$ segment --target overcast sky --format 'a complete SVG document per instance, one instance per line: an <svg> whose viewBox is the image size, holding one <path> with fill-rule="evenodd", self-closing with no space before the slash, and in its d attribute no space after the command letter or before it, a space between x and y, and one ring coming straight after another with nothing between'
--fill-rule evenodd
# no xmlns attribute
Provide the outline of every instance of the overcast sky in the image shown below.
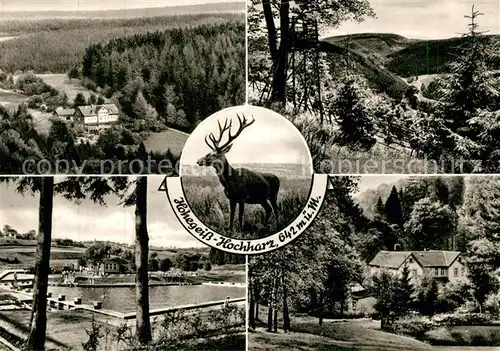
<svg viewBox="0 0 500 351"><path fill-rule="evenodd" d="M3 11L79 11L108 10L160 7L186 5L192 5L209 3L232 2L239 2L234 0L104 0L17 0L0 0L0 3L3 7Z"/></svg>
<svg viewBox="0 0 500 351"><path fill-rule="evenodd" d="M218 120L223 125L226 118L232 118L232 134L236 133L239 124L236 113L245 114L248 120L254 118L255 122L243 131L233 143L231 150L226 155L230 164L265 163L311 164L310 154L306 143L299 131L286 119L277 113L264 108L252 106L231 108L220 111L203 121L192 133L188 139L183 150L181 160L181 170L183 165L195 165L197 160L211 151L204 141L205 136L212 132L218 137ZM227 139L227 133L222 142L223 144Z"/></svg>
<svg viewBox="0 0 500 351"><path fill-rule="evenodd" d="M325 36L339 35L370 32L383 33L395 33L409 38L428 39L446 38L456 36L467 31L468 20L462 16L470 14L472 5L475 4L475 9L485 14L479 17L478 21L482 30L490 30L491 34L500 34L500 0L477 0L473 1L455 0L432 0L426 1L404 0L369 0L377 16L375 19L368 19L360 24L353 22L344 24L338 29L325 32Z"/></svg>
<svg viewBox="0 0 500 351"><path fill-rule="evenodd" d="M118 204L118 198L113 196L107 197L107 207L103 207L90 201L85 201L78 206L66 200L60 196L56 196L54 200L53 221L53 238L69 238L77 240L107 240L132 244L134 240L134 207L124 208ZM149 179L148 188L148 228L151 246L199 247L203 245L182 229L171 209L166 193L157 191L164 177L152 175ZM0 187L0 228L7 224L20 232L26 232L32 229L38 230L38 196L21 195L16 192L13 186L7 186L1 182ZM56 177L56 182L61 180Z"/></svg>

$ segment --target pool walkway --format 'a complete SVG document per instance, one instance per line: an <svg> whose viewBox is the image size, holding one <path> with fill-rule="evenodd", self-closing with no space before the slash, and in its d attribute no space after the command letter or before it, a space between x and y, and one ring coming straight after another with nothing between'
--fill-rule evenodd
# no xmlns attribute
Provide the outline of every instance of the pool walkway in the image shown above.
<svg viewBox="0 0 500 351"><path fill-rule="evenodd" d="M125 320L134 319L136 318L136 312L124 313L112 310L102 309L100 306L96 308L95 304L86 304L82 303L81 299L77 298L68 301L64 295L60 295L57 297L48 296L47 298L48 306L60 310L86 310L94 313L101 314ZM245 297L231 299L184 305L165 307L154 309L150 309L150 316L160 315L166 313L175 312L179 310L190 310L217 306L221 306L227 303L239 303L247 301ZM15 290L8 287L9 293L12 296L22 304L24 308L31 309L30 304L33 298L30 292Z"/></svg>
<svg viewBox="0 0 500 351"><path fill-rule="evenodd" d="M225 282L204 282L200 284L202 285L219 286L228 287L226 286L241 287L243 288L246 287L246 283Z"/></svg>

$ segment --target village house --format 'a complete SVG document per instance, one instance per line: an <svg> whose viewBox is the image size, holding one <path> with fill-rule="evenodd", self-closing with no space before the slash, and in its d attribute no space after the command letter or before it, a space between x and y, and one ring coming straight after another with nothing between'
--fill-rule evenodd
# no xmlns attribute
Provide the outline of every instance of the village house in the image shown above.
<svg viewBox="0 0 500 351"><path fill-rule="evenodd" d="M60 107L53 112L53 116L61 119L72 124L73 120L74 112L75 114L75 109L64 109Z"/></svg>
<svg viewBox="0 0 500 351"><path fill-rule="evenodd" d="M346 302L346 310L351 313L364 313L369 314L375 311L373 307L376 301L374 297L370 295L370 290L364 287L369 285L370 278L382 272L387 272L400 276L405 265L407 265L409 270L412 283L419 284L421 280L425 275L444 283L455 281L467 275L467 268L462 253L455 251L425 250L423 251L379 251L375 257L369 262L366 271L366 280L361 284L357 284L351 287L351 293Z"/></svg>
<svg viewBox="0 0 500 351"><path fill-rule="evenodd" d="M126 260L122 258L115 256L117 257L106 258L99 266L98 273L101 275L106 274L104 275L113 274L122 274L131 272L131 267L130 263Z"/></svg>
<svg viewBox="0 0 500 351"><path fill-rule="evenodd" d="M454 281L466 275L467 271L466 265L461 253L456 251L427 250L423 251L381 251L369 262L369 271L370 277L383 271L390 272L400 275L406 264L411 274L411 279L415 282L419 281L423 276L427 276L444 281Z"/></svg>
<svg viewBox="0 0 500 351"><path fill-rule="evenodd" d="M76 129L92 132L96 132L111 127L111 125L117 122L119 118L119 111L115 104L106 104L104 105L97 105L79 106L75 109L75 113L73 119L73 124Z"/></svg>
<svg viewBox="0 0 500 351"><path fill-rule="evenodd" d="M74 109L65 109L59 108L54 111L53 115L69 123L71 127L81 131L96 132L111 127L111 125L117 122L119 118L119 111L115 104L106 104L102 105L93 105L79 106Z"/></svg>

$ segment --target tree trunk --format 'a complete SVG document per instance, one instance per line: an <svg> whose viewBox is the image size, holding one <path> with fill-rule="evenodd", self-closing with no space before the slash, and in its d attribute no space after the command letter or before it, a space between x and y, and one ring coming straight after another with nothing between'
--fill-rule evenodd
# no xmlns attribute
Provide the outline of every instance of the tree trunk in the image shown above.
<svg viewBox="0 0 500 351"><path fill-rule="evenodd" d="M273 328L274 332L277 332L278 330L278 312L276 307L273 312L274 312L273 321Z"/></svg>
<svg viewBox="0 0 500 351"><path fill-rule="evenodd" d="M256 303L255 312L255 320L259 320L259 303L256 297L255 305Z"/></svg>
<svg viewBox="0 0 500 351"><path fill-rule="evenodd" d="M255 330L255 306L253 286L252 280L251 278L248 280L249 284L248 288L249 296L249 302L248 300L249 308L248 312L249 314L249 326L253 329Z"/></svg>
<svg viewBox="0 0 500 351"><path fill-rule="evenodd" d="M44 350L46 337L47 307L47 300L48 278L50 270L50 257L51 243L52 221L54 184L54 177L42 177L41 184L39 204L39 223L37 239L35 270L33 288L33 302L30 325L30 333L26 344L27 350Z"/></svg>
<svg viewBox="0 0 500 351"><path fill-rule="evenodd" d="M271 0L262 0L262 3L265 20L267 29L269 49L272 61L275 62L277 55L277 38L276 29L272 12L271 4Z"/></svg>
<svg viewBox="0 0 500 351"><path fill-rule="evenodd" d="M278 318L278 297L279 279L278 274L277 272L274 278L274 284L273 303L273 328L274 332L277 332Z"/></svg>
<svg viewBox="0 0 500 351"><path fill-rule="evenodd" d="M269 302L268 305L268 310L267 327L267 331L270 332L272 331L273 317L273 310L271 302Z"/></svg>
<svg viewBox="0 0 500 351"><path fill-rule="evenodd" d="M254 289L255 303L256 304L255 311L255 320L259 320L259 310L260 292L260 286L258 285L254 285Z"/></svg>
<svg viewBox="0 0 500 351"><path fill-rule="evenodd" d="M284 332L286 332L290 330L290 321L288 305L287 298L287 287L286 287L284 279L282 280L283 288L283 328Z"/></svg>
<svg viewBox="0 0 500 351"><path fill-rule="evenodd" d="M318 311L319 325L321 326L323 322L323 299L321 295L318 300Z"/></svg>
<svg viewBox="0 0 500 351"><path fill-rule="evenodd" d="M273 67L274 75L272 86L271 101L280 103L284 106L286 103L286 94L287 72L287 59L290 46L290 36L289 29L290 25L289 14L290 7L289 0L282 0L280 8L280 44L276 60L273 61L274 63Z"/></svg>
<svg viewBox="0 0 500 351"><path fill-rule="evenodd" d="M138 341L142 344L148 344L152 339L149 312L149 297L148 274L148 255L149 251L148 242L149 241L147 227L147 177L142 176L137 178L136 193L136 201L135 218L136 222L135 231L135 251L136 273L135 281L136 289L136 334Z"/></svg>

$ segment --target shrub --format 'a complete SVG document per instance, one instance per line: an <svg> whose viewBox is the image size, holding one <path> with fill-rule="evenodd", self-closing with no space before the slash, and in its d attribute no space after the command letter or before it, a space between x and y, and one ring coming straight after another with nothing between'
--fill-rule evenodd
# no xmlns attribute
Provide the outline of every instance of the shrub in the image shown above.
<svg viewBox="0 0 500 351"><path fill-rule="evenodd" d="M29 108L36 109L40 108L40 107L44 102L42 96L38 95L34 95L30 97L29 97L27 101L27 104Z"/></svg>
<svg viewBox="0 0 500 351"><path fill-rule="evenodd" d="M36 95L40 95L44 93L48 93L52 96L53 95L57 95L58 91L53 88L45 83L41 78L32 73L28 73L19 76L15 84L16 89L23 91L23 93L29 96Z"/></svg>
<svg viewBox="0 0 500 351"><path fill-rule="evenodd" d="M391 328L394 333L407 335L412 336L418 339L423 339L426 333L436 328L440 325L428 317L419 315L415 315L398 319L392 324Z"/></svg>
<svg viewBox="0 0 500 351"><path fill-rule="evenodd" d="M470 327L465 329L459 328L451 328L451 334L455 341L455 345L460 346L468 346L472 347L483 346L500 346L500 330L497 328L493 329L484 327L478 327Z"/></svg>
<svg viewBox="0 0 500 351"><path fill-rule="evenodd" d="M451 312L455 310L462 305L469 299L471 298L470 292L470 288L467 280L460 280L456 282L451 282L443 286L440 290L438 295L437 306L437 311L440 313L444 313Z"/></svg>
<svg viewBox="0 0 500 351"><path fill-rule="evenodd" d="M88 342L82 343L82 346L85 351L97 351L98 347L100 343L99 339L103 337L104 336L101 325L92 320L91 330L85 330L89 338Z"/></svg>
<svg viewBox="0 0 500 351"><path fill-rule="evenodd" d="M484 306L484 310L488 313L494 316L499 316L500 314L500 293L498 293L494 295L490 295L487 299Z"/></svg>
<svg viewBox="0 0 500 351"><path fill-rule="evenodd" d="M245 324L245 308L241 308L236 305L229 304L221 309L213 310L203 313L199 310L194 311L188 315L184 310L179 310L175 312L167 313L164 317L157 330L159 337L154 346L173 347L176 343L195 338L206 337L215 334L220 334L220 329L226 333L230 333L232 329L236 332L240 332L237 329Z"/></svg>
<svg viewBox="0 0 500 351"><path fill-rule="evenodd" d="M432 345L448 346L452 346L457 344L455 339L452 335L449 329L445 327L441 327L430 331L425 334L425 339L429 341Z"/></svg>
<svg viewBox="0 0 500 351"><path fill-rule="evenodd" d="M433 321L441 325L454 326L462 326L485 325L490 324L494 318L490 314L474 313L461 313L459 314L438 314L432 317Z"/></svg>
<svg viewBox="0 0 500 351"><path fill-rule="evenodd" d="M331 158L325 145L331 145L334 141L334 134L329 126L319 123L319 121L312 116L306 114L298 115L286 114L282 111L278 111L291 121L300 132L306 141L313 159L313 167L315 172L323 173L327 173L332 171L330 164Z"/></svg>

